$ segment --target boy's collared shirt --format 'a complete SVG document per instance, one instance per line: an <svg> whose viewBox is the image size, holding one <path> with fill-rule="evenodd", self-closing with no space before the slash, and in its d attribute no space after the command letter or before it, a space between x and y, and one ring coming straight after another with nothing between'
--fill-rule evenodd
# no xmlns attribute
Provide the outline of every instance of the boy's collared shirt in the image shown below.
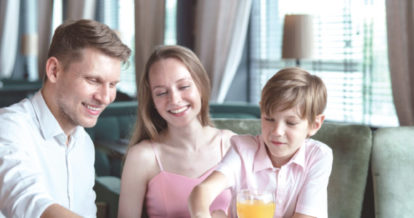
<svg viewBox="0 0 414 218"><path fill-rule="evenodd" d="M232 188L234 196L238 190L245 189L252 189L260 191L269 190L275 193L276 199L276 204L275 217L291 217L296 212L317 217L327 217L327 187L332 166L332 150L326 145L316 140L308 139L305 142L291 159L291 160L280 168L274 168L266 150L266 147L261 136L255 136L243 135L241 136L233 136L231 140L232 146L217 169L227 177L227 180ZM236 214L235 209L235 196L232 205L232 215Z"/></svg>

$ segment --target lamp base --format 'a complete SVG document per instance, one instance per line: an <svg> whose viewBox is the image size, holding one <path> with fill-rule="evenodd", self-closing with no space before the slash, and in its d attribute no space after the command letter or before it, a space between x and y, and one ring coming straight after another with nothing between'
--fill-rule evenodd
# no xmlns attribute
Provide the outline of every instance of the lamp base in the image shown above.
<svg viewBox="0 0 414 218"><path fill-rule="evenodd" d="M295 61L296 65L296 67L300 67L300 59L296 59Z"/></svg>

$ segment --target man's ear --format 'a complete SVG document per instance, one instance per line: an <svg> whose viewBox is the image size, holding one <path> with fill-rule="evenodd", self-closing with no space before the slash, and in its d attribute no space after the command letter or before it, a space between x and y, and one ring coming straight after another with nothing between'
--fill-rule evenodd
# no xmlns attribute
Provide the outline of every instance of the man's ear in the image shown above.
<svg viewBox="0 0 414 218"><path fill-rule="evenodd" d="M321 127L324 121L325 117L325 115L323 114L319 114L321 115L317 115L315 119L314 123L309 126L309 130L308 137L312 136L317 133L317 132Z"/></svg>
<svg viewBox="0 0 414 218"><path fill-rule="evenodd" d="M47 80L51 81L50 82L54 83L56 82L60 72L62 71L62 66L58 59L55 57L51 57L47 59L46 66L46 70Z"/></svg>

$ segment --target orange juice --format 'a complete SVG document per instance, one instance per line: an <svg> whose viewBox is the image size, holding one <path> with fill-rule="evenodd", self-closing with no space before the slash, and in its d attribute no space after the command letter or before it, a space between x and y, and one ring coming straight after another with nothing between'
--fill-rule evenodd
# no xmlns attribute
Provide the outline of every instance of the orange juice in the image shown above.
<svg viewBox="0 0 414 218"><path fill-rule="evenodd" d="M275 208L275 203L273 202L264 203L263 201L257 200L248 200L241 202L237 202L237 214L239 218L272 218L274 214Z"/></svg>

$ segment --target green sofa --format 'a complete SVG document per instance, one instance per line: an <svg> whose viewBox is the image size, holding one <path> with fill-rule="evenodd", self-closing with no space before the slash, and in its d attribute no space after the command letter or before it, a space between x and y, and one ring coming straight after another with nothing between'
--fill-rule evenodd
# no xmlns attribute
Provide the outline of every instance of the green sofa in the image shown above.
<svg viewBox="0 0 414 218"><path fill-rule="evenodd" d="M327 144L333 149L334 161L328 188L328 212L330 218L366 218L413 217L414 211L414 178L412 172L414 172L414 127L400 127L372 129L368 126L360 125L325 122L320 131L313 137ZM120 185L121 157L112 155L110 151L97 147L96 167L97 171L95 190L97 194L97 202L106 204L106 217L116 217ZM135 120L134 114L135 110L119 109L118 113L112 112L110 107L99 120L96 126L88 130L94 140L98 142L107 141L115 145L120 143L120 139L127 138ZM249 113L244 110L246 116L242 116L243 104L219 115L212 112L213 121L218 128L230 129L239 134L260 134L260 121L257 117L258 108L254 109L255 113ZM230 116L232 111L238 114L235 118ZM227 111L222 108L215 111ZM215 105L220 108L226 105Z"/></svg>
<svg viewBox="0 0 414 218"><path fill-rule="evenodd" d="M117 212L118 196L120 185L119 177L121 177L122 159L124 157L112 149L101 147L102 143L115 145L120 144L124 145L126 140L130 137L131 132L136 119L137 101L123 101L111 103L107 109L103 111L95 127L86 129L95 143L95 161L96 181L95 190L97 194L97 202L105 202L107 206L106 208L100 205L99 209L105 210L104 212L100 211L99 214L105 213L107 215L102 217L116 217ZM244 119L256 119L260 118L260 109L255 105L239 103L233 103L231 104L210 104L210 114L212 118L217 119L231 118Z"/></svg>

